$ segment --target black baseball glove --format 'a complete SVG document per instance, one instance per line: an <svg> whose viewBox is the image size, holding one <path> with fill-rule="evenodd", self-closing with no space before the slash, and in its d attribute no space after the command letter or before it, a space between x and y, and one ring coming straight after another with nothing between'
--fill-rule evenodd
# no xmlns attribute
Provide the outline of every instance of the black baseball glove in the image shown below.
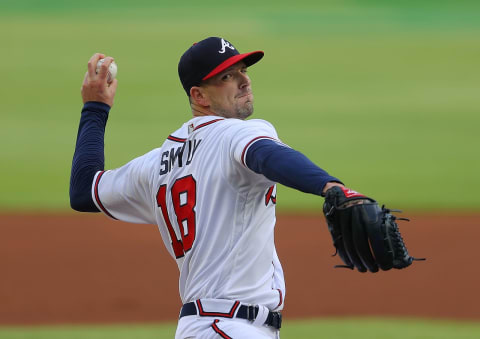
<svg viewBox="0 0 480 339"><path fill-rule="evenodd" d="M384 207L380 208L376 201L350 189L334 186L326 192L323 209L336 251L345 265L339 265L335 267L346 267L352 269L356 268L361 272L376 272L380 270L401 269L409 266L415 260L426 260L414 258L409 255L395 220L409 220L405 218L398 218L390 212L401 212L397 210L390 210Z"/></svg>

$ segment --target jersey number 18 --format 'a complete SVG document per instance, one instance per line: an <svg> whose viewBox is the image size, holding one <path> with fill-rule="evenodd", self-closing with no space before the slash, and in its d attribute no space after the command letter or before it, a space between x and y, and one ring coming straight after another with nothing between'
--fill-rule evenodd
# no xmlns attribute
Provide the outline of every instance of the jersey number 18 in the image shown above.
<svg viewBox="0 0 480 339"><path fill-rule="evenodd" d="M196 227L195 222L196 218L194 209L196 204L196 182L192 175L189 175L176 180L171 189L172 204L174 209L179 230L179 233L176 233L173 227L168 214L166 197L167 189L166 185L161 185L157 193L157 204L161 209L162 214L171 239L174 253L177 259L183 257L192 247L195 239ZM181 234L181 239L177 239L177 234Z"/></svg>

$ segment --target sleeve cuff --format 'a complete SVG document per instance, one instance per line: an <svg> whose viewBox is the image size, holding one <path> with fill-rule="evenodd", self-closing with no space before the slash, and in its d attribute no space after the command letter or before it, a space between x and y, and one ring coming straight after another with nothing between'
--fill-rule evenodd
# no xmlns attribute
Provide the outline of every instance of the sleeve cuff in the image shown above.
<svg viewBox="0 0 480 339"><path fill-rule="evenodd" d="M325 197L326 196L324 192L323 194L323 191L327 183L331 182L335 182L340 184L345 185L343 182L338 179L334 177L332 177L324 183L321 187L321 191L320 195L321 197Z"/></svg>
<svg viewBox="0 0 480 339"><path fill-rule="evenodd" d="M82 111L83 112L87 111L108 114L111 108L110 106L102 102L90 101L84 104Z"/></svg>

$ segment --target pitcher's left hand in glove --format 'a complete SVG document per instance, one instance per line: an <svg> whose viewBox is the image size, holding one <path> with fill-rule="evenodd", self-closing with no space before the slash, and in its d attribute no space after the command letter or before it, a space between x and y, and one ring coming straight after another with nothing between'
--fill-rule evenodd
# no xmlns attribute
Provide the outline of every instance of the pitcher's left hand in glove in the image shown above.
<svg viewBox="0 0 480 339"><path fill-rule="evenodd" d="M337 252L345 265L340 265L335 267L346 267L352 269L356 268L361 272L376 272L380 270L401 269L409 266L415 260L426 260L413 258L409 255L395 220L409 220L404 218L398 218L390 213L394 211L384 207L380 208L376 201L361 194L344 187L334 186L326 191L323 211Z"/></svg>

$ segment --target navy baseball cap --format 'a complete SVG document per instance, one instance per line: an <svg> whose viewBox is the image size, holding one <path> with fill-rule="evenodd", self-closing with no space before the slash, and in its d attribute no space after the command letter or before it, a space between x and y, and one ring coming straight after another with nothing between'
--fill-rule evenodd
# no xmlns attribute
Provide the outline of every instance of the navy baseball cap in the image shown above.
<svg viewBox="0 0 480 339"><path fill-rule="evenodd" d="M236 48L231 43L224 39L219 37L210 37L194 44L181 56L178 66L178 71L181 83L188 96L190 96L190 91L191 87L200 85L201 82L210 78L223 71L238 62L243 61L248 67L259 61L264 55L264 51L256 51L248 53L240 54Z"/></svg>

